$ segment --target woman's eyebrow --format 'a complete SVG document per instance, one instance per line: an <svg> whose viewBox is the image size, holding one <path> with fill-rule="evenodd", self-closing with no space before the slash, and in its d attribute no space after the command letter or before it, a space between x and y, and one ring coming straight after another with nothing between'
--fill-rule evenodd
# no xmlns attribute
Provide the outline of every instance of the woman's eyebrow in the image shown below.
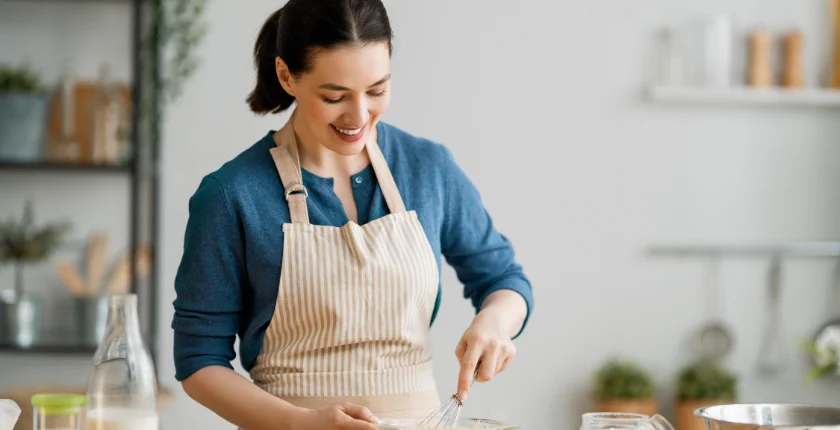
<svg viewBox="0 0 840 430"><path fill-rule="evenodd" d="M319 86L319 88L324 89L336 91L350 91L351 89L346 87L335 84L330 83L326 83ZM382 84L389 80L391 77L390 73L368 87L371 88Z"/></svg>

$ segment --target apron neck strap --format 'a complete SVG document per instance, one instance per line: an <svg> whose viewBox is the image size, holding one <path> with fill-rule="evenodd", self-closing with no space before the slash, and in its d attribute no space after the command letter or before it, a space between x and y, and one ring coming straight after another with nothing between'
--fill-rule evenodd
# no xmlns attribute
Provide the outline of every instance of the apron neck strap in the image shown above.
<svg viewBox="0 0 840 430"><path fill-rule="evenodd" d="M274 136L275 147L270 150L276 168L283 184L285 197L289 205L291 222L309 224L308 208L306 202L308 192L303 183L297 144L293 125L294 111L285 126ZM371 139L365 145L369 158L387 205L391 213L406 212L405 206L386 161L376 141Z"/></svg>
<svg viewBox="0 0 840 430"><path fill-rule="evenodd" d="M377 143L374 139L369 139L366 144L366 148L379 185L391 213L399 213L407 211L405 206L386 161Z"/></svg>

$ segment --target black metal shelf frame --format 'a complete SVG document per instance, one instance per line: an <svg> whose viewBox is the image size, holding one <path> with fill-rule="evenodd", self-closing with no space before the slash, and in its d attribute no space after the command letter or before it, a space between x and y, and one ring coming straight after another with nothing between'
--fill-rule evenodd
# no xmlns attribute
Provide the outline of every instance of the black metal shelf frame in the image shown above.
<svg viewBox="0 0 840 430"><path fill-rule="evenodd" d="M0 160L0 172L33 172L37 173L54 172L58 174L111 175L124 175L128 177L130 197L129 202L129 227L128 250L135 250L141 241L149 245L153 255L146 288L141 290L134 268L134 261L130 258L131 292L139 295L141 319L145 324L143 331L154 360L157 362L158 316L157 308L158 294L158 267L159 201L160 189L158 172L160 128L158 114L161 83L160 79L157 25L159 11L154 0L109 0L113 2L130 4L132 16L131 35L131 58L133 74L131 85L132 102L131 155L126 165L75 164L51 162L30 163ZM31 347L22 347L11 344L0 344L0 351L45 354L92 354L93 349L86 345L35 345ZM38 1L25 0L34 7L40 6ZM61 0L69 2L82 2L91 0ZM14 0L0 0L6 2Z"/></svg>

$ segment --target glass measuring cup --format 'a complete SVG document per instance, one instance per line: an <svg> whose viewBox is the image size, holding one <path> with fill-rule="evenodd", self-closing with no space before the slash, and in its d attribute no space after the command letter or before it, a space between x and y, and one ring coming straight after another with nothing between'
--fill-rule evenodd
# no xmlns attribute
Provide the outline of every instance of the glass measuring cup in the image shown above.
<svg viewBox="0 0 840 430"><path fill-rule="evenodd" d="M656 414L651 417L642 414L609 412L587 413L583 414L581 430L674 430L674 428L668 420L661 415Z"/></svg>
<svg viewBox="0 0 840 430"><path fill-rule="evenodd" d="M33 430L82 430L83 409L86 401L85 395L73 394L56 394L47 393L43 394L36 394L31 399L33 410Z"/></svg>

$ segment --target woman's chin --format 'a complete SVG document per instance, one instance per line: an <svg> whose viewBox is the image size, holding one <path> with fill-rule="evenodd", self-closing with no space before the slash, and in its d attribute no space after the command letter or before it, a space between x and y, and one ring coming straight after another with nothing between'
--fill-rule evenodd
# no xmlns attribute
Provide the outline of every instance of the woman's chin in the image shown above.
<svg viewBox="0 0 840 430"><path fill-rule="evenodd" d="M364 139L359 141L350 143L341 141L331 141L328 147L331 151L343 156L354 156L359 154L365 148L365 143Z"/></svg>

